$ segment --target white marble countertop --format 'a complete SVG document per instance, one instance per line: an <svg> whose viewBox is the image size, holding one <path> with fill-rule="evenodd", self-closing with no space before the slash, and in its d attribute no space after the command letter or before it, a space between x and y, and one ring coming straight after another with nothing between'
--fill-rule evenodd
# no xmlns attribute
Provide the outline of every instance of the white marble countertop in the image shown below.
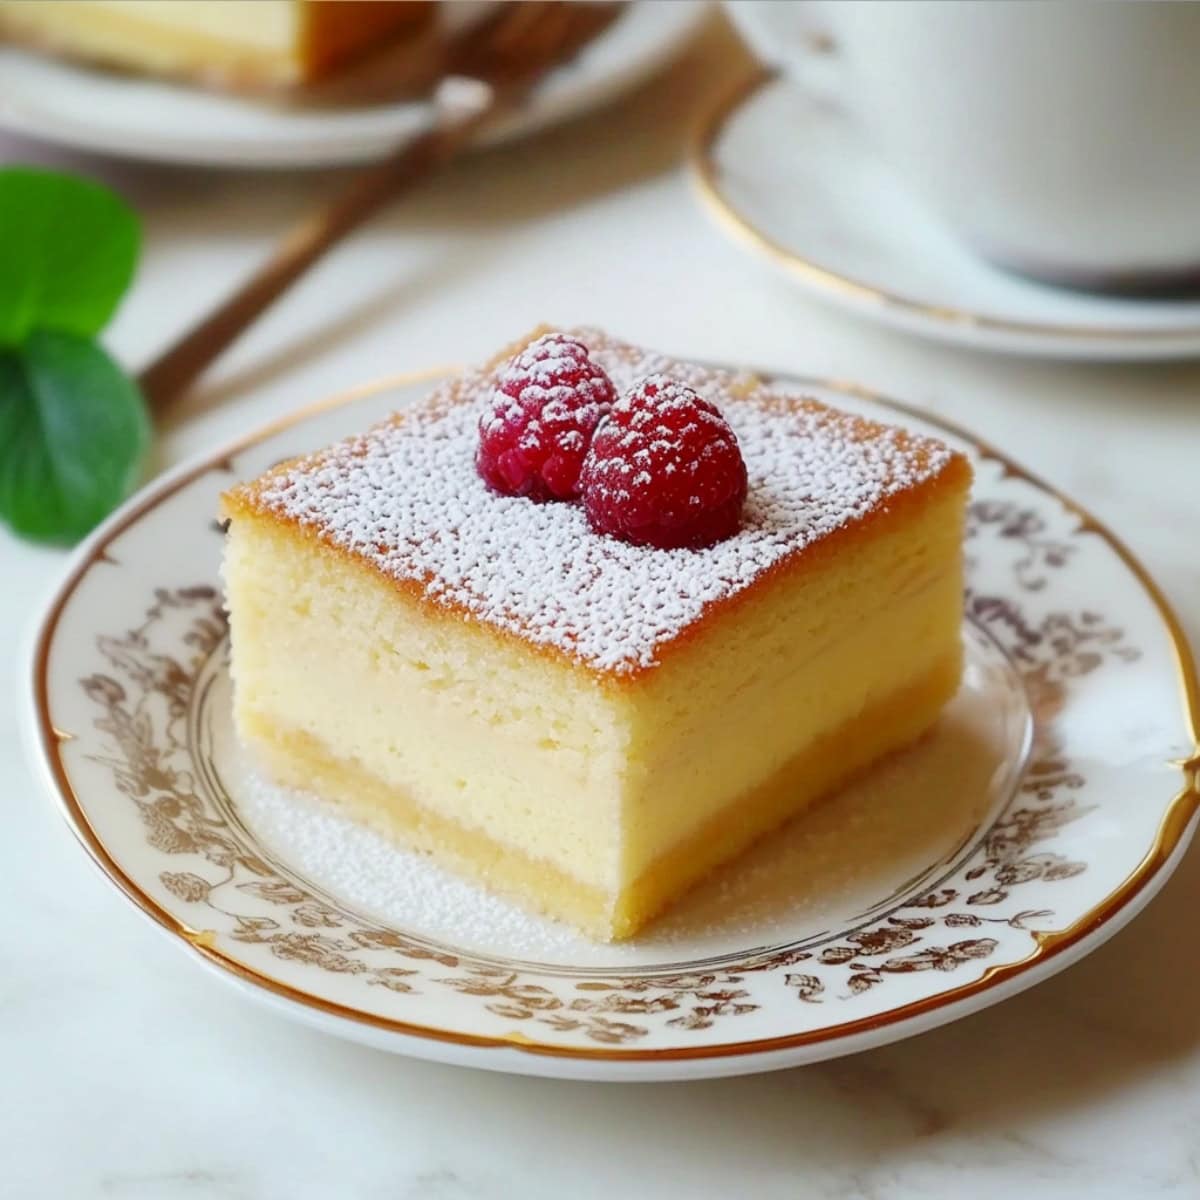
<svg viewBox="0 0 1200 1200"><path fill-rule="evenodd" d="M63 553L21 544L0 530L0 675L0 789L9 823L0 847L0 1197L141 1200L539 1200L543 1197L955 1198L1200 1196L1200 984L1190 930L1200 903L1200 853L1193 852L1147 913L1081 965L1004 1005L917 1039L847 1060L767 1076L680 1085L592 1085L514 1078L396 1059L286 1023L195 969L92 869L25 768L12 715L19 639L62 567ZM805 302L717 233L695 202L681 161L686 131L705 95L743 65L734 42L717 26L666 76L610 112L461 165L336 253L229 356L160 440L163 465L348 384L399 370L476 358L538 321L591 322L670 351L853 378L954 416L1078 498L1133 546L1178 608L1194 645L1200 641L1200 363L1131 368L1038 363L939 349ZM181 172L73 160L0 141L0 160L72 161L117 183L144 215L148 242L138 283L111 332L111 346L137 366L258 261L281 226L338 183L335 173L285 176Z"/></svg>

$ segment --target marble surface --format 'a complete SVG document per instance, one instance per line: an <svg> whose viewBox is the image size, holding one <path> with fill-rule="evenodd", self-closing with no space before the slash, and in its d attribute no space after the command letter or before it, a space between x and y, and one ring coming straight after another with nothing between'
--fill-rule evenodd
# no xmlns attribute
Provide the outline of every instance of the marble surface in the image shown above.
<svg viewBox="0 0 1200 1200"><path fill-rule="evenodd" d="M94 872L30 777L18 745L14 710L18 641L62 567L62 552L20 544L0 530L0 677L0 789L8 820L0 855L0 1197L145 1200L539 1200L544 1197L797 1197L813 1200L1200 1197L1200 988L1191 923L1200 904L1200 853L1194 852L1143 916L1092 957L1030 993L948 1028L853 1059L762 1077L690 1084L605 1086L511 1078L390 1058L283 1022L195 968ZM1130 368L1033 363L936 348L809 304L719 236L695 202L681 161L686 132L704 98L745 65L735 42L716 24L670 73L616 108L525 144L463 163L341 249L243 341L162 433L160 467L345 385L398 370L478 357L538 320L593 322L672 351L854 378L953 415L1080 499L1134 547L1178 608L1194 644L1200 637L1199 364ZM122 187L144 215L148 242L138 284L111 331L111 347L136 367L257 261L282 225L338 185L338 174L267 176L158 170L71 159ZM28 145L3 141L0 160L64 160Z"/></svg>

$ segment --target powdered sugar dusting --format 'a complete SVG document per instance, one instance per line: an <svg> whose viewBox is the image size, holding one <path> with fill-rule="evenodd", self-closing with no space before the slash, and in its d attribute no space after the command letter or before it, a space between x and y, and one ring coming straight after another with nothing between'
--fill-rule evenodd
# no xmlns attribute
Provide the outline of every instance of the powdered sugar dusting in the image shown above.
<svg viewBox="0 0 1200 1200"><path fill-rule="evenodd" d="M530 913L439 866L429 858L400 847L381 834L350 819L325 799L277 786L256 773L248 773L239 794L238 811L268 847L294 867L311 887L319 887L342 904L435 940L538 959L567 959L589 945L588 940L569 926Z"/></svg>
<svg viewBox="0 0 1200 1200"><path fill-rule="evenodd" d="M737 437L746 463L749 488L740 529L734 536L704 550L663 550L632 546L590 531L581 506L496 495L479 478L474 465L479 417L492 397L498 375L489 370L473 371L438 388L426 404L269 475L249 489L255 506L308 527L333 545L362 556L389 577L415 583L428 599L552 649L598 671L626 674L657 664L661 651L712 605L737 594L774 566L943 470L953 455L942 443L817 405L773 395L749 378L667 359L586 330L578 333L622 393L649 375L662 373L686 383L721 409Z"/></svg>

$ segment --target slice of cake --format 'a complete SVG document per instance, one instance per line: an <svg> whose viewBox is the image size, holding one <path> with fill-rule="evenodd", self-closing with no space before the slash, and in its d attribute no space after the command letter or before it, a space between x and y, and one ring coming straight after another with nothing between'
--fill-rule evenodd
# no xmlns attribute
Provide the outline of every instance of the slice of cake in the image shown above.
<svg viewBox="0 0 1200 1200"><path fill-rule="evenodd" d="M230 523L224 568L231 622L236 726L270 775L286 785L319 792L347 812L492 887L604 939L628 938L686 888L876 759L922 735L957 688L961 671L962 526L971 468L942 443L765 388L754 378L669 360L590 330L532 341L515 367L506 358L441 385L428 400L365 432L231 490L222 502ZM545 346L568 346L576 360L547 360Z"/></svg>
<svg viewBox="0 0 1200 1200"><path fill-rule="evenodd" d="M417 0L0 0L0 35L66 55L88 59L147 74L190 77L226 86L289 87L318 80L377 49L382 42L409 34L429 23L434 6Z"/></svg>

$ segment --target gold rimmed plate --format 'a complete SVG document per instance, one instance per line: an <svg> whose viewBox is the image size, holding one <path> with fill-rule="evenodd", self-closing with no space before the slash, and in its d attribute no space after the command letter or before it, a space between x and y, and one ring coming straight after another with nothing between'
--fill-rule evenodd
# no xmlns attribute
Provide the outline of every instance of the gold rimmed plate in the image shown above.
<svg viewBox="0 0 1200 1200"><path fill-rule="evenodd" d="M426 393L428 375L393 379L301 413L232 448L176 470L133 500L79 550L32 646L26 721L30 753L74 833L109 880L200 962L288 1015L388 1050L465 1065L534 1074L601 1079L678 1079L774 1069L852 1052L928 1029L1023 990L1088 952L1138 912L1170 874L1192 835L1197 808L1197 683L1185 642L1156 588L1127 552L1082 511L973 438L898 403L842 383L781 377L778 382L853 410L937 432L972 456L977 474L969 526L964 685L930 737L884 764L705 885L632 944L601 947L448 879L306 800L274 793L255 778L230 731L227 638L218 585L222 530L214 519L216 495L233 481L361 427Z"/></svg>
<svg viewBox="0 0 1200 1200"><path fill-rule="evenodd" d="M994 267L962 246L880 157L842 107L766 71L745 80L717 101L698 126L690 151L693 175L702 199L722 230L809 294L882 323L940 341L1003 352L1082 360L1153 360L1200 354L1200 296L1151 299L1092 294L1039 284Z"/></svg>

